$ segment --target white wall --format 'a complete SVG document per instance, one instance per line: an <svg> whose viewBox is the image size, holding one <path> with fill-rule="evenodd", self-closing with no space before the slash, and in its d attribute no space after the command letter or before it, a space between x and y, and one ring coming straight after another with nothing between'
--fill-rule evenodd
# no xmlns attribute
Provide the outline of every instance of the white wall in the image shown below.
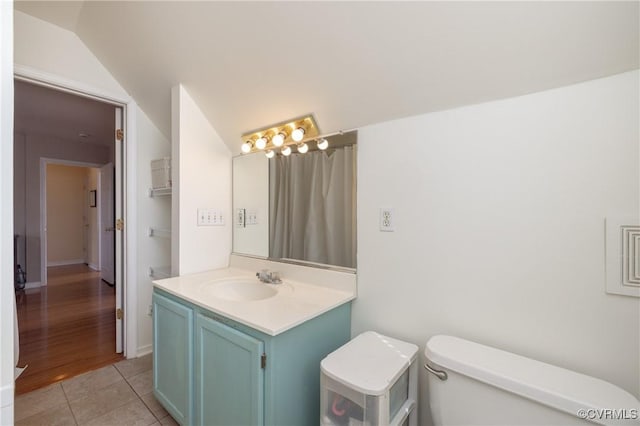
<svg viewBox="0 0 640 426"><path fill-rule="evenodd" d="M124 97L129 97L126 92L99 61L74 33L16 10L14 14L15 23L14 28L15 55L14 60L16 65L24 66L73 81L92 90L98 89L106 93Z"/></svg>
<svg viewBox="0 0 640 426"><path fill-rule="evenodd" d="M13 425L14 367L14 331L15 309L13 257L13 210L10 203L3 201L0 205L0 425ZM0 200L13 200L13 146L12 142L13 128L13 29L12 13L13 2L9 0L0 2Z"/></svg>
<svg viewBox="0 0 640 426"><path fill-rule="evenodd" d="M640 194L639 143L639 75L636 71L555 90L369 126L359 131L358 188L358 297L353 308L353 335L371 329L413 342L422 349L430 335L450 334L487 344L607 380L640 396L640 299L604 294L604 217L611 214L639 217ZM395 232L378 232L379 207L395 207ZM428 407L422 371L421 424L425 424Z"/></svg>
<svg viewBox="0 0 640 426"><path fill-rule="evenodd" d="M231 153L184 87L180 85L173 88L172 93L172 169L173 191L172 226L172 269L174 274L181 275L228 266L231 249L231 231L232 227L231 206ZM225 218L225 226L197 226L197 212L199 208L215 209L222 212Z"/></svg>
<svg viewBox="0 0 640 426"><path fill-rule="evenodd" d="M72 83L75 88L84 88L90 93L102 95L110 99L129 100L130 96L126 92L75 34L61 28L15 10L15 53L14 60L16 68L19 72L25 71L62 84ZM129 319L127 325L127 356L133 357L146 351L152 336L147 326L138 331L137 322L144 324L147 319L146 310L138 310L138 299L143 293L145 298L150 298L151 287L147 284L140 287L137 277L146 273L148 265L137 261L137 256L150 251L153 243L146 235L142 236L137 232L139 218L144 217L145 212L137 209L136 204L140 196L146 196L147 186L143 180L149 171L145 168L137 168L138 162L146 163L155 157L147 149L157 141L157 129L149 123L137 123L137 119L143 121L143 114L133 102L128 111L128 132L133 132L134 137L127 141L127 156L131 163L128 169L127 208L131 215L126 217L126 228L130 236L128 240L127 268L128 288L125 293L129 304L124 307L127 316L131 305L134 313L135 320ZM140 228L144 229L144 223L140 223ZM140 331L147 333L141 336Z"/></svg>

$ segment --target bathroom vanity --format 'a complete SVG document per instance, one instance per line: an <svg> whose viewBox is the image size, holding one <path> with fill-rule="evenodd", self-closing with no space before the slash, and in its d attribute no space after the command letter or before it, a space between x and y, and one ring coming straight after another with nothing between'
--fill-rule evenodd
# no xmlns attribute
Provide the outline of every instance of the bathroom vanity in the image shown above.
<svg viewBox="0 0 640 426"><path fill-rule="evenodd" d="M301 161L296 155L268 160L262 152L235 157L233 163L233 251L228 268L154 281L153 304L153 358L154 394L171 415L182 425L273 425L317 425L320 418L320 361L350 339L351 301L356 298L355 177L357 133L349 132L328 138L331 150L304 154L308 158L315 155L322 164L340 163L340 167L323 167L305 172L316 177L313 181L282 172L289 169L303 170L299 167L285 167L287 162ZM261 283L254 275L263 269L281 272L282 284ZM310 185L324 180L335 183L322 191L300 190L302 183ZM340 178L322 178L323 170L341 171ZM295 187L284 183L284 175L296 182L297 196L287 193ZM304 229L289 229L285 224L310 224ZM310 203L301 194L314 194L319 197ZM297 237L284 247L284 237ZM287 206L282 200L297 201ZM313 209L299 208L313 204Z"/></svg>
<svg viewBox="0 0 640 426"><path fill-rule="evenodd" d="M319 417L319 392L320 360L350 339L350 301L355 298L355 276L352 285L327 287L289 279L284 272L282 284L266 284L259 281L250 269L228 268L208 272L172 278L154 282L153 306L153 371L155 396L176 420L183 425L317 425Z"/></svg>

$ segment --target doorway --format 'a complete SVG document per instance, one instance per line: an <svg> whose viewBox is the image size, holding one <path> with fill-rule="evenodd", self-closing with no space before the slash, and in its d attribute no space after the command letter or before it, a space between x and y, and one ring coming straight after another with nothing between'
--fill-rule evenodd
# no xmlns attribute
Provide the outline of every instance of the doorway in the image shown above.
<svg viewBox="0 0 640 426"><path fill-rule="evenodd" d="M52 267L79 264L84 264L97 271L101 271L100 246L100 222L99 206L96 195L99 176L99 169L98 165L83 163L72 164L58 160L42 159L41 173L45 182L41 203L42 211L41 219L45 230L46 240L43 244L44 254L47 269Z"/></svg>
<svg viewBox="0 0 640 426"><path fill-rule="evenodd" d="M16 242L16 261L26 273L25 289L17 292L20 341L20 365L30 365L16 382L16 389L19 394L113 362L123 357L123 317L115 314L123 305L123 232L116 232L116 218L122 217L124 161L121 136L123 125L123 106L16 79L14 102L15 119L14 128L14 209ZM50 165L78 170L84 167L102 168L100 183L109 183L108 187L85 186L73 196L71 188L62 183L52 204L47 189L47 169ZM99 232L98 261L89 258L89 254L95 255L94 242L85 227L90 226L88 214L99 210L99 223L94 225ZM86 211L73 218L57 215L55 224L48 216L47 207L61 213L69 202L79 204ZM110 253L111 267L105 259ZM102 234L110 234L111 241ZM50 245L52 238L58 245Z"/></svg>
<svg viewBox="0 0 640 426"><path fill-rule="evenodd" d="M115 182L114 165L111 161L104 165L75 161L40 158L40 174L42 182L41 203L41 211L42 259L46 259L46 269L43 274L51 267L76 264L85 264L99 273L100 278L111 287L115 286L116 258L115 231Z"/></svg>

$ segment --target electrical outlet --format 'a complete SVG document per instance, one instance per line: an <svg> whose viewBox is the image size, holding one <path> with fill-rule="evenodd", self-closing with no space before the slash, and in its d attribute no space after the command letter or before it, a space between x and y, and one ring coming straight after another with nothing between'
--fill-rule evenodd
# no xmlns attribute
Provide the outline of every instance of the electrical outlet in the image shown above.
<svg viewBox="0 0 640 426"><path fill-rule="evenodd" d="M387 232L394 232L394 210L391 208L380 208L379 225L380 231Z"/></svg>
<svg viewBox="0 0 640 426"><path fill-rule="evenodd" d="M257 210L248 210L247 213L247 225L257 225L258 223L258 214Z"/></svg>

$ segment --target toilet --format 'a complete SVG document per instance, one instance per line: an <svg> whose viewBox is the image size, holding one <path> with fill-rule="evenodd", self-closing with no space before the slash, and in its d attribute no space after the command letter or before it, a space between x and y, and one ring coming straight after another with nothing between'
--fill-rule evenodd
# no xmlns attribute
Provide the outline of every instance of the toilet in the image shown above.
<svg viewBox="0 0 640 426"><path fill-rule="evenodd" d="M545 363L452 336L438 335L430 338L425 347L426 367L428 371L428 396L434 425L585 425L589 424L616 425L640 425L640 402L631 394L608 382Z"/></svg>

